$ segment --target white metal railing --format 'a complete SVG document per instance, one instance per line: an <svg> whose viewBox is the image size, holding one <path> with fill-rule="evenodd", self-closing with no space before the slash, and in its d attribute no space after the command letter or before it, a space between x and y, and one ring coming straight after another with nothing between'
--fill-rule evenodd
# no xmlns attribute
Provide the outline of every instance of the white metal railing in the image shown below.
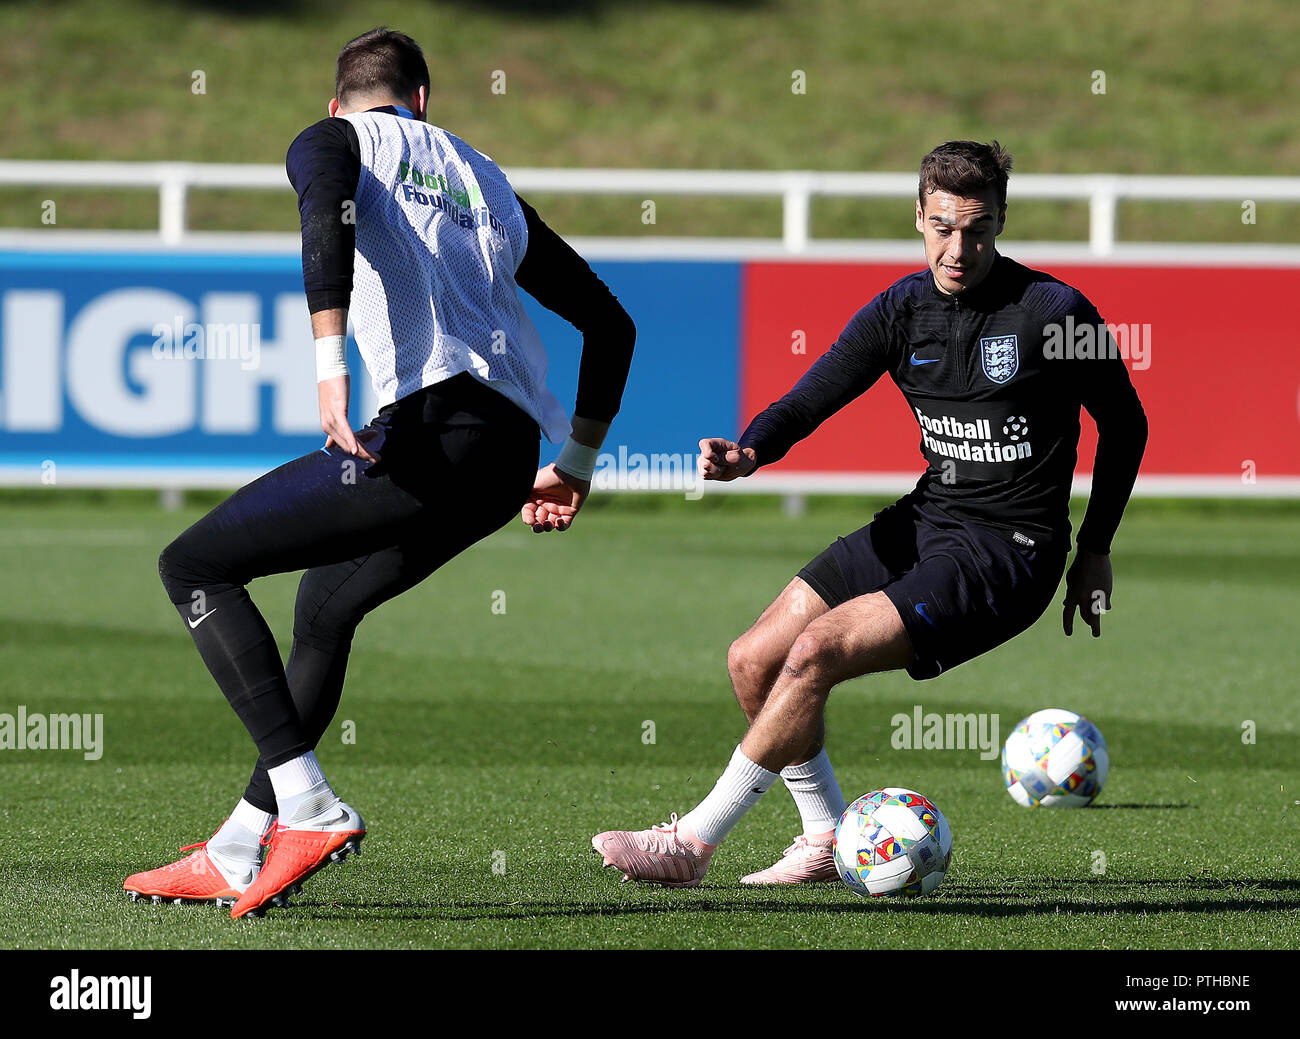
<svg viewBox="0 0 1300 1039"><path fill-rule="evenodd" d="M783 210L782 244L789 253L805 252L811 242L811 202L814 197L910 198L917 189L915 173L850 173L846 172L507 168L511 182L521 193L536 192L651 196L664 194L781 197ZM1121 200L1300 202L1300 177L1168 176L1101 174L1016 174L1010 183L1013 199L1087 201L1089 205L1089 251L1096 256L1110 256L1116 244L1118 204ZM257 189L289 190L286 174L281 166L200 163L0 160L0 185L156 188L159 196L159 231L162 242L176 245L186 238L188 194L191 188Z"/></svg>

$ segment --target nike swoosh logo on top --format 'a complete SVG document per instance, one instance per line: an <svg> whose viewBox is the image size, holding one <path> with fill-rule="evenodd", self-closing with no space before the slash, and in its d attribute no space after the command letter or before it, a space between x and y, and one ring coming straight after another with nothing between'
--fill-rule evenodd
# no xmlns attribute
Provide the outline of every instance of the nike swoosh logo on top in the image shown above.
<svg viewBox="0 0 1300 1039"><path fill-rule="evenodd" d="M938 363L941 358L927 359L917 359L915 352L913 352L910 358L910 365L917 366L934 363Z"/></svg>
<svg viewBox="0 0 1300 1039"><path fill-rule="evenodd" d="M928 615L925 608L928 604L924 602L916 604L915 609L918 614L928 623L933 626L937 626L935 621Z"/></svg>
<svg viewBox="0 0 1300 1039"><path fill-rule="evenodd" d="M188 620L187 622L190 628L194 629L205 620L218 610L215 609L206 613L194 620Z"/></svg>

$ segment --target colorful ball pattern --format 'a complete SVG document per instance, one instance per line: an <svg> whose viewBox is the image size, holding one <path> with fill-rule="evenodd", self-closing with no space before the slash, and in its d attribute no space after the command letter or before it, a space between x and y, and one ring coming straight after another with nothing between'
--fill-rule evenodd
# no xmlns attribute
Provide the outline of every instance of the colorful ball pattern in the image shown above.
<svg viewBox="0 0 1300 1039"><path fill-rule="evenodd" d="M951 858L952 836L946 819L932 802L916 792L901 788L883 788L861 796L846 808L836 828L834 842L834 854L840 877L851 890L862 896L915 897L931 893L938 887L949 867Z"/></svg>
<svg viewBox="0 0 1300 1039"><path fill-rule="evenodd" d="M1086 718L1068 710L1048 709L1036 712L1020 722L1005 741L1001 759L1004 779L1009 793L1016 802L1027 807L1082 807L1090 804L1100 792L1108 776L1109 758L1105 741L1097 727Z"/></svg>

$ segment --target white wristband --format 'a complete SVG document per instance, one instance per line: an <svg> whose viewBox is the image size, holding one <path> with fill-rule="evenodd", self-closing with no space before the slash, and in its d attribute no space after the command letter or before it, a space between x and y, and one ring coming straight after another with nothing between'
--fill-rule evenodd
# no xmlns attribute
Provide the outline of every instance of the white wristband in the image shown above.
<svg viewBox="0 0 1300 1039"><path fill-rule="evenodd" d="M317 377L319 382L350 374L346 362L346 335L331 335L315 339Z"/></svg>
<svg viewBox="0 0 1300 1039"><path fill-rule="evenodd" d="M565 442L554 464L556 468L576 478L589 481L594 473L600 449L581 444L569 437Z"/></svg>

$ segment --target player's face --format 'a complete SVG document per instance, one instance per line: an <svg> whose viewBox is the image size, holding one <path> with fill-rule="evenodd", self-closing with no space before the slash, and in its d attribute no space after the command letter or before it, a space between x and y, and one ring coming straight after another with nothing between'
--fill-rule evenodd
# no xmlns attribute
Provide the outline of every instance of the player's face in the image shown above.
<svg viewBox="0 0 1300 1039"><path fill-rule="evenodd" d="M996 190L991 188L979 196L963 198L940 190L927 195L923 205L918 201L916 208L916 227L923 235L927 261L939 291L956 295L977 285L987 274L995 257L994 240L1004 227L1005 209L999 211Z"/></svg>

